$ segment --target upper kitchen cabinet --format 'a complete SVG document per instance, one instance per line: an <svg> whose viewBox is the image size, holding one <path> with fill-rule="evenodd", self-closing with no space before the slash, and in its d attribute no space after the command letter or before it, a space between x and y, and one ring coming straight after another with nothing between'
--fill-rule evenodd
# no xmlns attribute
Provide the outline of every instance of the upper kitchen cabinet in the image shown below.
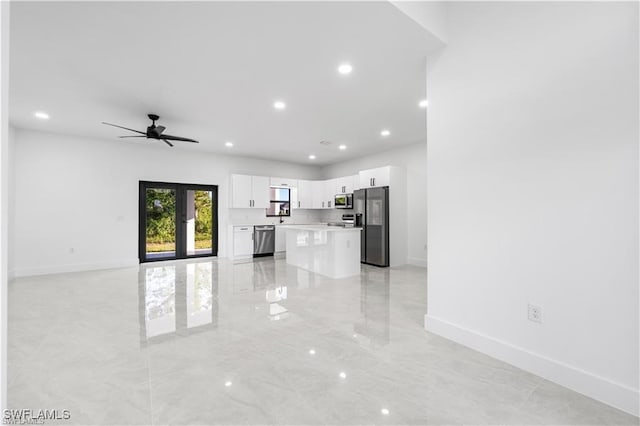
<svg viewBox="0 0 640 426"><path fill-rule="evenodd" d="M312 207L310 208L317 209L327 208L327 198L326 181L310 181L311 187L311 191Z"/></svg>
<svg viewBox="0 0 640 426"><path fill-rule="evenodd" d="M286 187L290 188L297 187L298 185L298 180L294 179L286 178L275 177L271 177L270 180L270 184L271 186L280 187Z"/></svg>
<svg viewBox="0 0 640 426"><path fill-rule="evenodd" d="M270 180L268 177L244 175L237 175L231 175L231 208L259 208L266 209L269 204L269 194Z"/></svg>
<svg viewBox="0 0 640 426"><path fill-rule="evenodd" d="M359 175L348 176L342 177L335 179L335 186L334 184L336 194L346 194L353 193L355 189L359 189Z"/></svg>
<svg viewBox="0 0 640 426"><path fill-rule="evenodd" d="M360 189L364 188L377 187L390 186L392 169L390 166L381 167L373 169L365 170L359 172L359 183Z"/></svg>
<svg viewBox="0 0 640 426"><path fill-rule="evenodd" d="M304 180L298 180L297 193L297 208L308 209L314 208L313 205L314 181Z"/></svg>
<svg viewBox="0 0 640 426"><path fill-rule="evenodd" d="M322 200L322 208L334 208L334 202L336 193L337 181L339 179L331 179L329 180L321 181L322 185L322 189L324 196Z"/></svg>
<svg viewBox="0 0 640 426"><path fill-rule="evenodd" d="M353 186L352 190L355 191L359 189L361 189L360 182L360 178L359 174L358 174L351 176Z"/></svg>

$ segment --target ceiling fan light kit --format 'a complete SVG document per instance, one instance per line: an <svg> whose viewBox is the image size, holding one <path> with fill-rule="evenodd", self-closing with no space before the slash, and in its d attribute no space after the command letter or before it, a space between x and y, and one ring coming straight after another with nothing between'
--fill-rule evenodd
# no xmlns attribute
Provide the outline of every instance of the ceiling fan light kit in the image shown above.
<svg viewBox="0 0 640 426"><path fill-rule="evenodd" d="M101 122L103 124L127 130L137 133L137 135L118 136L121 138L143 138L161 140L171 147L175 146L169 141L177 141L184 142L199 143L198 141L193 139L170 135L163 133L166 128L161 125L156 125L155 123L160 117L155 114L148 114L148 118L152 120L152 124L148 126L146 132L141 131L106 122Z"/></svg>

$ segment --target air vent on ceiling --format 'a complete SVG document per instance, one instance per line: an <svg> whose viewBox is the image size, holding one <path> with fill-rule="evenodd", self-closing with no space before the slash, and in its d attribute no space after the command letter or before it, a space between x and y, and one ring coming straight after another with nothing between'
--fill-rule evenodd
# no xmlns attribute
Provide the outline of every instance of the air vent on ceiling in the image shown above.
<svg viewBox="0 0 640 426"><path fill-rule="evenodd" d="M321 140L320 143L322 145L327 146L331 144L331 142L326 140Z"/></svg>

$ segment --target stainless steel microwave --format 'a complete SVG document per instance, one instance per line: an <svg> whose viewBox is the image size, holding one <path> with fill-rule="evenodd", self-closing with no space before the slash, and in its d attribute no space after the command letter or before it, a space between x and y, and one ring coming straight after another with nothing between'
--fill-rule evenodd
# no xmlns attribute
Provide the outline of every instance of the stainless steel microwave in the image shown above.
<svg viewBox="0 0 640 426"><path fill-rule="evenodd" d="M334 207L338 209L352 209L353 207L353 194L336 194L334 200Z"/></svg>

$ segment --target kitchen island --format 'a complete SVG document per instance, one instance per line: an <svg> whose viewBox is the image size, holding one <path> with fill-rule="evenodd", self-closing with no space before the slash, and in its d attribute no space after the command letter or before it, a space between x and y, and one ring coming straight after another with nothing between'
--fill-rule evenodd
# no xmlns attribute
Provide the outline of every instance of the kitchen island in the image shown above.
<svg viewBox="0 0 640 426"><path fill-rule="evenodd" d="M286 229L286 263L332 278L344 278L360 274L361 248L361 228L320 225L294 225L281 227Z"/></svg>

